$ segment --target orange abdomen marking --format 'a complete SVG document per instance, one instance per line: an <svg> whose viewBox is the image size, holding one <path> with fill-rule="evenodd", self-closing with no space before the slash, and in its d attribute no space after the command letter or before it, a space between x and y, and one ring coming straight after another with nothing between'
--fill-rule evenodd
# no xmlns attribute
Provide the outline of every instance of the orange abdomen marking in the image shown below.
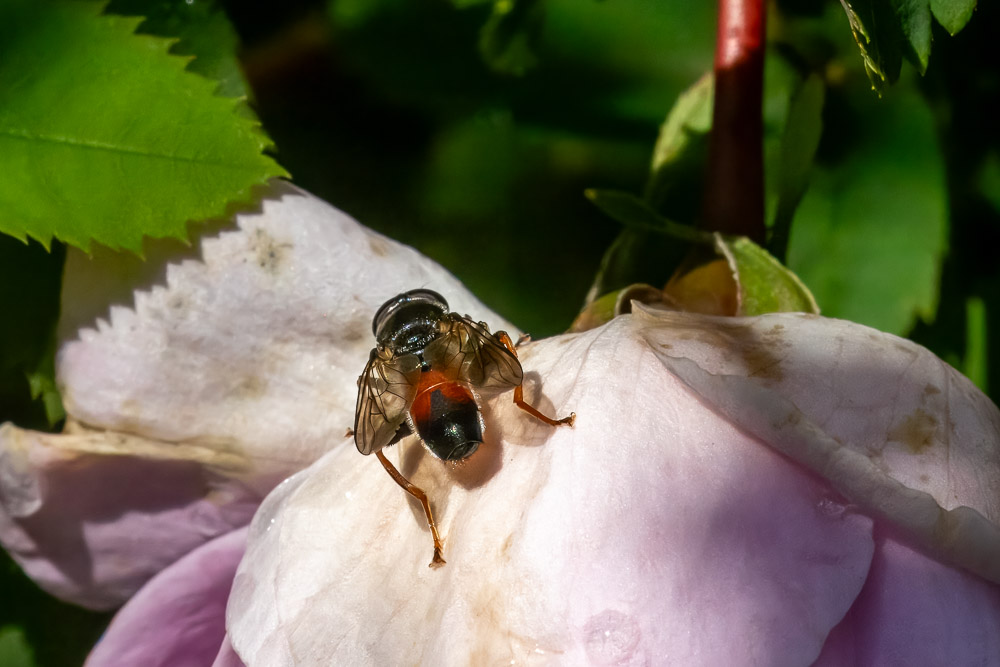
<svg viewBox="0 0 1000 667"><path fill-rule="evenodd" d="M447 379L443 374L432 369L422 373L415 397L409 411L417 434L436 457L446 460L459 460L471 455L482 441L482 423L478 404L472 392L465 386Z"/></svg>

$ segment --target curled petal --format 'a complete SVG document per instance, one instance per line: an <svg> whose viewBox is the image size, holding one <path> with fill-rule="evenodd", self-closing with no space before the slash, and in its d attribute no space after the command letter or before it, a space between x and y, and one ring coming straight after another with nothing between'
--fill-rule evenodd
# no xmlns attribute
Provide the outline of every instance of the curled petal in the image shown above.
<svg viewBox="0 0 1000 667"><path fill-rule="evenodd" d="M54 595L94 609L110 609L120 604L152 576L198 545L248 523L262 498L236 481L246 468L246 461L238 456L189 445L169 445L132 436L109 437L107 433L77 429L71 434L53 435L24 431L5 423L0 428L0 530L4 545L30 576Z"/></svg>
<svg viewBox="0 0 1000 667"><path fill-rule="evenodd" d="M539 342L522 348L527 398L549 414L578 413L575 428L545 426L515 407L506 393L485 406L486 442L464 463L452 466L433 459L411 439L386 454L431 498L445 542L446 566L430 569L431 540L420 510L374 461L346 447L331 452L270 495L252 525L247 555L237 574L227 614L232 645L248 665L533 662L571 664L807 664L816 659L830 630L843 618L863 585L872 556L871 520L847 509L827 485L717 416L668 371L648 345L635 318L623 317L593 331Z"/></svg>
<svg viewBox="0 0 1000 667"><path fill-rule="evenodd" d="M126 296L108 301L124 275L138 274L137 259L122 255L70 253L67 262L57 373L68 414L90 426L172 442L199 442L265 460L287 476L329 449L353 423L356 383L374 343L370 320L384 300L413 287L428 287L445 295L453 309L504 325L444 269L410 249L365 228L329 204L279 181L261 202L261 211L242 213L203 234L196 250L172 244L154 247Z"/></svg>
<svg viewBox="0 0 1000 667"><path fill-rule="evenodd" d="M157 575L117 613L109 627L88 658L86 667L116 667L122 665L141 665L149 667L168 667L178 665L209 665L218 654L225 638L225 607L235 571L245 549L247 528L229 533L201 546Z"/></svg>
<svg viewBox="0 0 1000 667"><path fill-rule="evenodd" d="M914 343L849 322L798 314L775 314L752 318L701 318L637 308L637 319L645 325L644 335L663 363L709 405L740 428L830 481L849 500L896 526L906 537L941 558L1000 584L1000 411L964 377L933 354Z"/></svg>

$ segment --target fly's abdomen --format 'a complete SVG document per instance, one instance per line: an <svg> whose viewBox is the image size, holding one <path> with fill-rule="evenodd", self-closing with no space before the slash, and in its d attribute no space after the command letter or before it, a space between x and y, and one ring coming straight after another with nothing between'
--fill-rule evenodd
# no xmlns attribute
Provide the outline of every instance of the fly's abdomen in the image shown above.
<svg viewBox="0 0 1000 667"><path fill-rule="evenodd" d="M444 460L459 460L470 456L483 440L482 425L478 403L469 389L459 384L434 377L435 372L425 373L426 381L422 381L410 409L410 414L418 435L435 456Z"/></svg>

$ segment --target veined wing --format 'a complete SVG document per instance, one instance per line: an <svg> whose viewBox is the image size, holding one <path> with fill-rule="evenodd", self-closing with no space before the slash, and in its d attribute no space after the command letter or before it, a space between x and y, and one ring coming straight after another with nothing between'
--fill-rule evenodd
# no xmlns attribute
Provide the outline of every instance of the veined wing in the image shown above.
<svg viewBox="0 0 1000 667"><path fill-rule="evenodd" d="M485 326L474 322L468 318L450 312L444 320L449 328L425 348L423 357L433 368L458 381L467 382L477 388L503 391L520 385L523 379L523 370L516 356L494 337Z"/></svg>
<svg viewBox="0 0 1000 667"><path fill-rule="evenodd" d="M414 398L420 374L420 359L415 355L410 354L388 359L379 356L377 350L373 349L369 360L360 378L354 428L354 436L358 450L363 454L368 455L391 443Z"/></svg>

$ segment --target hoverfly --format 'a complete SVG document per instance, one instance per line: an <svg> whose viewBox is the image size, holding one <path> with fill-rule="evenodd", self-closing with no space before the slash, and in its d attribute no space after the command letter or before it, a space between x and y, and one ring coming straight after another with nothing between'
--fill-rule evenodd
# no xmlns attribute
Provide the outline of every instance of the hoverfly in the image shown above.
<svg viewBox="0 0 1000 667"><path fill-rule="evenodd" d="M431 567L443 565L442 544L427 496L422 490L408 481L386 458L381 450L414 432L434 456L445 461L460 461L472 455L483 441L484 424L479 405L478 391L494 393L514 389L513 401L520 408L549 425L574 424L575 413L561 419L551 419L523 400L523 371L509 336L503 330L491 334L486 324L451 312L444 298L432 290L416 289L401 294L384 303L372 319L376 345L358 381L359 388L353 433L358 450L365 455L374 453L393 480L421 503L433 538L434 552Z"/></svg>

